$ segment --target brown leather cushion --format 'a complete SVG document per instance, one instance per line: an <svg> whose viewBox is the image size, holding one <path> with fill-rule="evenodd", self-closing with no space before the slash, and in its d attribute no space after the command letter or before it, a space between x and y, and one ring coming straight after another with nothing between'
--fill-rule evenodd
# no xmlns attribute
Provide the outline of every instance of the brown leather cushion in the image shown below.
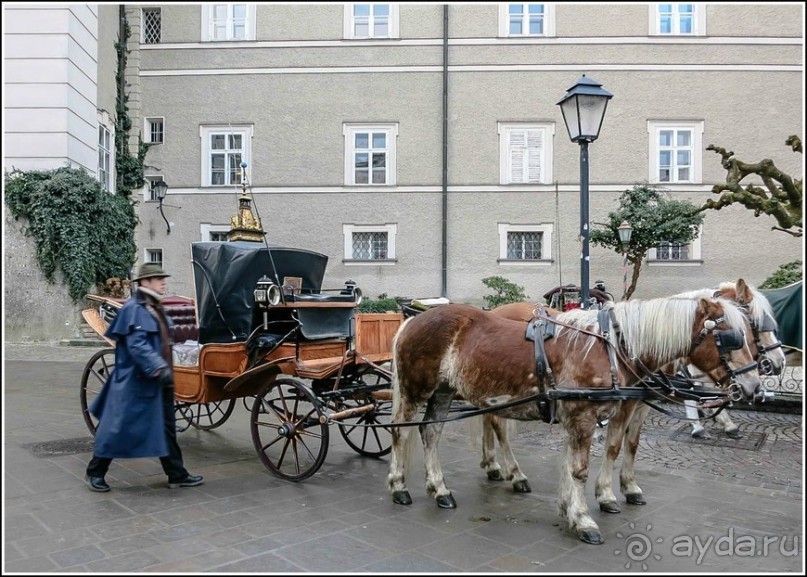
<svg viewBox="0 0 807 577"><path fill-rule="evenodd" d="M164 309L167 315L171 317L174 323L174 343L182 343L188 340L198 341L199 335L198 325L196 319L194 306L182 305L166 305Z"/></svg>

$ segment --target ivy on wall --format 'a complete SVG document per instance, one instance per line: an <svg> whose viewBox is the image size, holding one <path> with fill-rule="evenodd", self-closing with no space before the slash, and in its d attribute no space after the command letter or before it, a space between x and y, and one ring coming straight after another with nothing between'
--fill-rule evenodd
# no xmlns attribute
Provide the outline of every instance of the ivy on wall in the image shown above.
<svg viewBox="0 0 807 577"><path fill-rule="evenodd" d="M34 239L37 263L48 281L54 284L57 268L62 270L69 295L74 302L79 302L94 284L102 284L111 277L127 277L136 257L134 230L138 220L129 197L111 194L103 189L98 181L82 169L63 167L52 171L14 171L5 173L5 201L15 220L23 218L28 221L21 231Z"/></svg>
<svg viewBox="0 0 807 577"><path fill-rule="evenodd" d="M117 87L115 135L116 165L117 178L116 183L117 194L130 195L133 191L145 185L144 169L145 156L151 144L143 142L142 137L138 137L138 150L136 156L131 156L129 148L129 137L132 126L132 121L128 114L128 96L125 91L125 71L128 59L127 42L131 33L128 22L124 21L122 29L122 37L115 44L117 59L116 83Z"/></svg>

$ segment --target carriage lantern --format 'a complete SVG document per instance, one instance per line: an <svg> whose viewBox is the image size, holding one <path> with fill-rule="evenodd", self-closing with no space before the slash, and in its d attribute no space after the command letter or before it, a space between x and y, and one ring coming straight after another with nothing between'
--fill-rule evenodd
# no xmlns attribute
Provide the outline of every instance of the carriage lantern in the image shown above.
<svg viewBox="0 0 807 577"><path fill-rule="evenodd" d="M270 279L264 275L257 281L257 285L254 291L254 300L256 304L263 312L263 324L264 330L268 330L268 307L276 305L281 301L281 292L279 287Z"/></svg>
<svg viewBox="0 0 807 577"><path fill-rule="evenodd" d="M580 218L580 229L583 242L581 257L581 303L583 308L589 308L589 231L589 172L588 143L598 139L608 102L614 96L602 88L601 84L583 75L573 86L568 89L566 95L557 103L560 107L571 141L580 144L580 193L581 197Z"/></svg>

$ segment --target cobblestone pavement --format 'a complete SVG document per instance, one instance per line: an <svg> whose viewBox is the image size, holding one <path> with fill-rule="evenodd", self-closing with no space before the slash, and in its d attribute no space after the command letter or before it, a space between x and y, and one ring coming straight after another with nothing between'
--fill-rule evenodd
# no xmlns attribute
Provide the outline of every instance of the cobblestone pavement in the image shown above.
<svg viewBox="0 0 807 577"><path fill-rule="evenodd" d="M606 542L599 546L582 544L556 515L558 469L563 446L563 429L538 423L519 423L513 449L533 488L530 494L514 494L508 484L489 481L479 467L479 443L469 422L446 424L440 450L445 477L459 504L456 510L439 509L422 488L422 457L408 476L413 506L393 505L385 485L389 458L369 459L357 455L334 433L325 463L316 475L298 484L276 478L259 462L250 437L247 411L239 404L228 421L213 431L188 430L179 436L189 471L206 476L204 486L168 491L157 459L115 460L107 478L114 489L105 495L88 491L82 477L93 446L79 409L79 384L83 367L97 348L6 344L3 349L4 415L4 573L133 573L259 572L263 573L500 572L804 572L803 429L802 415L740 411L731 413L743 436L739 439L722 438L712 427L712 439L693 442L684 424L652 411L643 431L636 468L648 505L641 507L621 503L621 515L600 513L593 495L593 480L602 458L602 444L594 443L587 502Z"/></svg>

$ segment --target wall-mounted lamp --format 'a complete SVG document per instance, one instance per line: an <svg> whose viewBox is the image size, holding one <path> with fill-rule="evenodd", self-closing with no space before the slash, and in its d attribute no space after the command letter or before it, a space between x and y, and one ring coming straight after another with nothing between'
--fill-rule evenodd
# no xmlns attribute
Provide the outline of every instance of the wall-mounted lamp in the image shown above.
<svg viewBox="0 0 807 577"><path fill-rule="evenodd" d="M153 189L159 201L159 208L161 215L165 221L167 226L167 234L170 234L171 230L170 224L164 214L163 209L163 203L167 193L168 188L168 184L163 180L159 180L153 183Z"/></svg>

